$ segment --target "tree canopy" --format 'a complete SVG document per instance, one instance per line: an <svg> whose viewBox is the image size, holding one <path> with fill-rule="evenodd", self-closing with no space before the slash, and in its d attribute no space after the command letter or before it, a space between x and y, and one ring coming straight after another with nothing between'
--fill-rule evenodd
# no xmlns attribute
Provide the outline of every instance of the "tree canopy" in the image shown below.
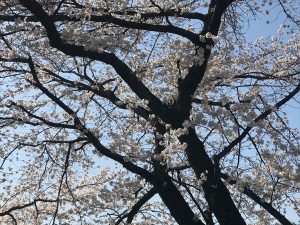
<svg viewBox="0 0 300 225"><path fill-rule="evenodd" d="M300 10L296 0L235 1L231 0L140 0L0 0L0 224L115 224L245 225L293 224L297 221L287 217L287 213L299 215L300 168L299 131L290 126L284 107L288 102L295 101L300 89ZM280 20L281 24L277 33L268 37L258 37L253 41L248 39L244 27L260 22L272 26Z"/></svg>

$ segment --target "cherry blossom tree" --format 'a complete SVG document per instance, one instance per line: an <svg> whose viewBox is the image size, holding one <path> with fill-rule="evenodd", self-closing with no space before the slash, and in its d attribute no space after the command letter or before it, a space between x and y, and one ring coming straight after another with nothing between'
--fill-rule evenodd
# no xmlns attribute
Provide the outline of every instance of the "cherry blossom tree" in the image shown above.
<svg viewBox="0 0 300 225"><path fill-rule="evenodd" d="M235 1L231 0L164 0L115 0L1 0L0 5L0 177L0 224L123 224L240 225L247 224L260 225L279 224L290 225L297 221L288 219L287 212L299 215L300 168L299 131L290 127L284 106L296 97L300 89L300 55L299 10L296 0ZM265 17L272 18L266 22L272 25L273 19L283 20L277 34L271 37L258 37L253 43L246 38L244 26Z"/></svg>

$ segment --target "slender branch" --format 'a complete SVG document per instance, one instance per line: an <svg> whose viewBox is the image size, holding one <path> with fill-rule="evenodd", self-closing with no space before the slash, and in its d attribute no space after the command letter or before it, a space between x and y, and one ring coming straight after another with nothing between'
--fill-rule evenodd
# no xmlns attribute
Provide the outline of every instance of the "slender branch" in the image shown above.
<svg viewBox="0 0 300 225"><path fill-rule="evenodd" d="M283 10L287 17L293 21L299 28L300 26L299 22L294 19L286 9L281 0L278 0Z"/></svg>
<svg viewBox="0 0 300 225"><path fill-rule="evenodd" d="M295 89L289 93L289 94L274 105L274 107L267 110L259 115L253 122L256 123L264 119L271 114L274 110L279 108L285 104L295 96L300 90L300 82L299 82ZM250 126L247 126L241 134L228 145L224 148L222 152L220 152L217 156L218 160L219 160L224 157L231 152L232 149L245 138L252 129L254 127Z"/></svg>

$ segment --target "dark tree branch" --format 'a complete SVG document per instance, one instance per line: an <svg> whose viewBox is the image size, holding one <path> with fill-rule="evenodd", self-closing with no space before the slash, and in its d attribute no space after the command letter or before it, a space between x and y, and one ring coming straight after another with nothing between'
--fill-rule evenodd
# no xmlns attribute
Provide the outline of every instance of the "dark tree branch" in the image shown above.
<svg viewBox="0 0 300 225"><path fill-rule="evenodd" d="M156 179L153 181L153 185L154 185L161 198L168 208L172 217L174 218L179 225L204 225L204 224L194 213L178 189L173 183L170 177L164 172L160 171L156 171L154 174Z"/></svg>
<svg viewBox="0 0 300 225"><path fill-rule="evenodd" d="M33 0L20 0L20 3L30 11L31 11L42 24L46 30L51 46L63 52L68 55L73 56L87 57L88 58L100 61L112 66L115 70L121 77L137 95L140 99L144 99L149 101L148 105L150 109L164 120L164 121L169 122L169 108L164 104L142 83L131 69L114 54L105 52L100 53L92 51L88 51L84 49L84 46L79 46L71 44L64 43L61 38L55 26L52 18L45 12L40 4Z"/></svg>
<svg viewBox="0 0 300 225"><path fill-rule="evenodd" d="M95 22L110 23L122 27L136 30L140 30L156 32L163 33L170 33L178 35L188 39L196 45L201 46L205 46L199 40L199 36L192 32L176 26L170 25L151 24L143 22L136 22L118 18L111 15L112 14L101 15L102 16L91 15L89 21ZM12 22L19 18L20 19L25 19L32 22L41 22L37 15L31 16L33 15L0 15L0 21L10 21ZM70 17L62 14L57 14L59 15L51 16L51 22L64 22L68 21L73 22L80 22L81 20L77 18ZM49 17L49 16L45 13Z"/></svg>
<svg viewBox="0 0 300 225"><path fill-rule="evenodd" d="M6 215L10 216L11 213L17 210L23 209L28 207L36 205L39 202L44 202L53 203L58 201L59 200L43 199L35 199L35 200L26 204L16 206L12 207L9 209L5 211L1 212L0 211L0 216L8 216Z"/></svg>
<svg viewBox="0 0 300 225"><path fill-rule="evenodd" d="M273 207L271 203L266 202L261 198L252 190L251 190L249 186L245 186L243 189L243 193L267 211L276 219L282 224L285 225L293 225L288 219L277 210ZM223 179L228 180L230 177L226 174L222 173L221 175ZM237 181L233 180L229 180L228 182L233 185L237 183Z"/></svg>
<svg viewBox="0 0 300 225"><path fill-rule="evenodd" d="M188 120L192 103L192 96L196 91L204 76L207 66L208 61L211 51L207 46L213 45L215 43L210 39L206 39L205 43L201 46L204 52L203 59L198 60L203 61L201 65L199 65L196 63L189 69L188 73L184 79L179 79L178 84L178 96L176 101L173 106L174 108L174 121L173 123L180 127L184 120ZM209 32L214 35L217 35L221 22L222 16L228 7L233 1L231 0L222 1L218 0L212 0L210 3L208 17L204 24L201 34L204 35ZM197 57L202 57L201 53L199 56Z"/></svg>
<svg viewBox="0 0 300 225"><path fill-rule="evenodd" d="M245 187L243 191L244 195L245 194L254 201L267 211L282 224L285 225L293 225L288 219L277 210L273 207L271 203L268 203L266 202L251 190L250 188L246 187Z"/></svg>
<svg viewBox="0 0 300 225"><path fill-rule="evenodd" d="M183 12L179 9L180 10L170 9L166 9L160 12L155 12L147 13L130 10L125 9L125 12L121 11L113 11L108 8L103 9L104 13L109 13L119 15L125 15L134 16L138 14L139 14L141 18L146 20L148 19L152 19L169 16L172 17L179 17L189 19L196 19L204 21L206 19L206 15L196 12ZM76 1L75 0L71 0L73 4L76 8L81 9L86 8L84 5L80 4Z"/></svg>
<svg viewBox="0 0 300 225"><path fill-rule="evenodd" d="M130 224L132 221L134 217L139 211L145 203L149 201L157 192L155 188L153 188L151 189L137 201L137 203L133 206L129 212L124 215L117 221L115 225L117 225L121 223L126 217L127 219L127 224Z"/></svg>
<svg viewBox="0 0 300 225"><path fill-rule="evenodd" d="M245 225L245 221L244 221L235 205L227 188L218 175L217 171L215 170L219 170L218 165L214 164L206 152L203 143L199 139L194 129L190 128L189 127L188 134L184 135L179 138L182 143L187 143L187 147L185 151L187 155L190 165L193 169L195 173L197 178L200 179L202 174L207 172L207 179L202 185L205 195L205 197L211 210L215 215L217 219L221 225Z"/></svg>
<svg viewBox="0 0 300 225"><path fill-rule="evenodd" d="M205 23L204 22L204 27L201 33L205 35L208 32L212 33L213 35L217 35L218 33L221 22L221 19L226 10L235 0L211 0L210 2L208 16Z"/></svg>
<svg viewBox="0 0 300 225"><path fill-rule="evenodd" d="M18 107L30 117L38 120L44 124L45 124L52 127L61 128L71 129L75 129L77 128L73 125L52 122L47 120L32 113L23 106L17 104L13 102L11 104L17 107ZM36 125L40 125L40 123L31 122L29 121L25 121L20 118L13 118L12 116L12 119L18 122L23 122L27 124L30 124L36 126Z"/></svg>
<svg viewBox="0 0 300 225"><path fill-rule="evenodd" d="M102 86L107 82L105 82L101 84L94 84L96 83L92 84L97 86L95 90L92 85L88 85L80 82L77 82L77 89L80 90L86 90L95 93L95 94L108 100L112 103L119 108L123 109L127 109L127 103L122 103L120 99L115 95L114 91L108 90L104 90L106 89ZM67 86L70 87L74 87L75 85L74 81L69 80L60 76L52 71L48 70L50 69L45 69L45 72L54 77L58 79L54 81L56 81L62 83ZM151 112L140 106L137 107L132 110L138 115L147 120Z"/></svg>

